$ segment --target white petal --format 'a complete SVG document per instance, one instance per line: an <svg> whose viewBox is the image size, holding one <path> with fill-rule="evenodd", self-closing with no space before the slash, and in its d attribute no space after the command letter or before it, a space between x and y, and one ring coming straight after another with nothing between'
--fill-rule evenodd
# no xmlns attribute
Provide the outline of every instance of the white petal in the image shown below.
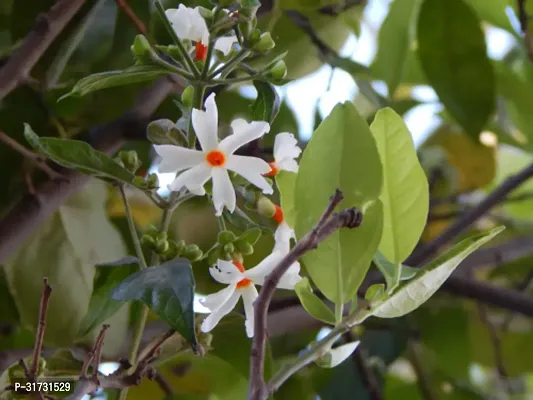
<svg viewBox="0 0 533 400"><path fill-rule="evenodd" d="M273 194L273 189L262 175L271 170L270 166L265 161L255 157L232 155L227 158L225 166L228 169L237 173L262 190L266 194Z"/></svg>
<svg viewBox="0 0 533 400"><path fill-rule="evenodd" d="M195 13L192 17L192 20L194 28L194 33L197 39L191 39L198 42L199 40L206 47L209 43L209 30L206 23L199 10L199 6L194 9Z"/></svg>
<svg viewBox="0 0 533 400"><path fill-rule="evenodd" d="M208 295L204 299L200 299L200 304L207 308L211 311L215 310L220 307L220 305L226 302L229 298L236 290L236 285L230 285L225 288L215 293Z"/></svg>
<svg viewBox="0 0 533 400"><path fill-rule="evenodd" d="M206 163L202 163L184 172L177 176L174 180L169 186L169 190L174 191L179 191L183 186L187 187L191 191L199 191L202 186L208 181L211 176L211 167Z"/></svg>
<svg viewBox="0 0 533 400"><path fill-rule="evenodd" d="M212 277L220 283L229 284L235 283L239 281L244 278L244 274L238 270L238 269L233 263L226 261L222 260L218 260L216 265L208 269Z"/></svg>
<svg viewBox="0 0 533 400"><path fill-rule="evenodd" d="M295 233L293 229L289 227L289 226L284 220L276 230L274 234L274 238L275 242L274 251L279 251L283 254L287 254L290 250L290 240L295 237Z"/></svg>
<svg viewBox="0 0 533 400"><path fill-rule="evenodd" d="M247 336L250 338L254 336L254 303L258 296L258 292L254 285L249 285L241 290L242 299L243 299L246 320L245 321L245 325Z"/></svg>
<svg viewBox="0 0 533 400"><path fill-rule="evenodd" d="M226 168L214 167L211 172L213 179L213 186L212 193L213 201L217 216L221 216L224 206L231 212L235 211L236 199L235 191L230 179Z"/></svg>
<svg viewBox="0 0 533 400"><path fill-rule="evenodd" d="M192 109L192 124L203 151L208 152L217 148L218 144L218 112L215 100L215 93L213 93L205 100L205 111L197 109Z"/></svg>
<svg viewBox="0 0 533 400"><path fill-rule="evenodd" d="M169 19L173 28L180 39L188 39L197 42L201 41L204 45L208 44L209 33L206 22L201 15L198 8L192 9L180 4L177 10L173 9L166 10L165 14Z"/></svg>
<svg viewBox="0 0 533 400"><path fill-rule="evenodd" d="M161 173L165 173L178 172L195 166L205 161L205 158L203 153L199 151L178 146L172 145L153 145L156 152L162 159L157 170Z"/></svg>
<svg viewBox="0 0 533 400"><path fill-rule="evenodd" d="M273 154L276 162L280 162L282 160L287 158L292 159L296 158L300 155L302 150L298 146L298 142L294 135L287 132L283 132L276 135L274 143L274 149Z"/></svg>
<svg viewBox="0 0 533 400"><path fill-rule="evenodd" d="M329 368L333 368L340 364L350 356L356 349L360 343L360 341L353 342L342 345L330 350L323 358L325 362L325 367Z"/></svg>
<svg viewBox="0 0 533 400"><path fill-rule="evenodd" d="M280 161L277 161L276 163L279 170L283 170L296 173L298 172L298 164L296 160L294 159L289 158L285 158Z"/></svg>
<svg viewBox="0 0 533 400"><path fill-rule="evenodd" d="M218 39L215 43L215 49L221 51L224 55L228 55L232 49L234 43L237 43L238 41L236 36L228 36L226 37L222 37Z"/></svg>
<svg viewBox="0 0 533 400"><path fill-rule="evenodd" d="M188 188L189 192L197 196L203 196L207 193L206 192L203 186L196 188Z"/></svg>
<svg viewBox="0 0 533 400"><path fill-rule="evenodd" d="M267 122L261 121L253 121L249 123L242 119L237 119L231 122L231 126L233 130L233 134L228 136L221 141L219 147L225 154L232 154L240 147L252 141L261 137L270 131L270 126Z"/></svg>
<svg viewBox="0 0 533 400"><path fill-rule="evenodd" d="M221 304L219 308L215 309L203 322L201 328L202 332L208 332L212 330L219 322L223 317L231 312L237 303L241 295L240 291L235 291L227 300L226 302Z"/></svg>
<svg viewBox="0 0 533 400"><path fill-rule="evenodd" d="M255 267L245 271L243 275L247 278L252 280L255 284L262 285L266 277L279 263L283 259L283 255L279 252L274 252L266 257L258 264Z"/></svg>
<svg viewBox="0 0 533 400"><path fill-rule="evenodd" d="M294 286L303 278L299 275L300 267L300 263L296 262L291 265L291 266L287 272L283 275L279 282L277 286L278 289L294 290Z"/></svg>

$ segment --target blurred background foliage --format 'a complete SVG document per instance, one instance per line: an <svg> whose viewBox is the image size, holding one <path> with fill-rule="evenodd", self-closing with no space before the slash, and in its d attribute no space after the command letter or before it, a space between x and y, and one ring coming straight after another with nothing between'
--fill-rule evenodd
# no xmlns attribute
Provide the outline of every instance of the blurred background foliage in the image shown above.
<svg viewBox="0 0 533 400"><path fill-rule="evenodd" d="M507 178L533 161L533 60L531 45L532 25L523 38L518 4L525 4L524 13L533 14L533 1L493 0L379 0L355 1L344 9L340 1L266 0L259 12L261 26L270 28L277 45L271 57L286 51L290 85L309 76L328 63L350 75L359 88L352 99L370 122L376 110L388 104L404 115L428 104L442 103L436 125L425 128L425 139L415 138L430 183L432 204L424 240L431 240ZM355 355L331 371L312 366L297 374L275 395L276 399L442 399L533 399L532 320L497 309L483 308L471 300L440 293L411 315L397 320L370 320L352 334L361 336L362 343ZM50 355L59 348L70 348L73 358L94 340L95 332L82 339L75 336L92 290L96 264L132 253L123 207L116 190L95 181L65 203L50 220L37 227L30 240L0 270L0 367L4 369L32 347L42 276L48 276L54 288L45 344ZM78 79L93 73L125 68L134 62L129 48L137 32L134 25L113 0L88 0L31 71L31 79L0 101L0 131L23 144L23 122L27 122L42 136L90 138L96 127L115 120L131 108L135 98L148 84L111 88L82 97L57 101ZM174 389L173 399L233 399L246 398L249 350L240 315L223 320L214 332L213 348L204 359L187 354L168 357L160 370ZM298 302L284 293L271 315L275 326L270 341L270 369L300 351L322 331L316 321L304 323L297 329L283 329L299 318ZM522 237L533 239L533 183L528 181L472 228L487 228L503 222L508 229L490 244L494 246ZM6 216L19 199L47 176L5 142L0 142L0 218ZM0 5L0 65L4 64L31 28L37 16L52 7L54 0L1 0ZM179 209L171 224L170 237L194 243L206 252L216 240L217 226L210 206L202 199L192 199ZM492 262L469 270L477 279L528 292L533 269L531 250L508 262ZM139 310L125 307L109 321L113 328L106 337L104 359L114 362L127 351L128 333ZM251 115L250 88L221 88L217 98L221 122ZM264 150L271 147L274 134L285 130L297 134L304 147L307 138L299 120L297 103L284 101L270 134L263 141ZM161 45L169 41L155 14L150 0L126 1ZM131 192L130 197L136 222L141 230L160 219L160 211L140 193ZM370 40L378 46L374 60L366 66L336 55L355 36L358 48ZM497 28L509 37L511 45L499 59L488 58L485 33ZM207 294L221 287L209 277L206 260L193 264L198 293ZM158 164L148 140L136 140L123 146L139 152L145 173ZM308 17L313 30L331 53L320 52L309 36L285 11L296 10ZM165 394L156 383L147 381L130 391L130 399L164 398ZM361 34L361 27L368 23L368 7L381 7L387 14L379 29ZM250 268L271 250L272 240L264 235L244 262ZM152 117L176 120L181 116L170 95ZM180 4L212 6L209 1L171 1L164 1L166 8ZM319 124L323 115L317 104L316 110L305 110ZM434 93L430 101L416 96L421 87ZM156 329L162 324L152 315L149 323ZM252 214L255 223L268 224ZM241 233L243 226L236 224L235 231ZM375 381L368 382L368 370ZM305 87L298 96L306 97Z"/></svg>

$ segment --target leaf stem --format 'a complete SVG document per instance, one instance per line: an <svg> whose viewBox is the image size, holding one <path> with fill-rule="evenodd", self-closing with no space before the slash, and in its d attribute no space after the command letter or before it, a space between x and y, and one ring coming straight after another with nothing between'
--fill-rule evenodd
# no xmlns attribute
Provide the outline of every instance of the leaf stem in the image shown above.
<svg viewBox="0 0 533 400"><path fill-rule="evenodd" d="M196 77L200 77L200 72L194 63L186 49L184 47L172 26L165 13L165 9L159 0L155 0L155 5L156 9L159 14L166 29L172 38L174 42L186 63L189 70Z"/></svg>
<svg viewBox="0 0 533 400"><path fill-rule="evenodd" d="M119 188L125 208L128 225L132 239L135 249L136 254L140 262L141 269L147 268L147 265L139 238L135 225L130 205L126 195L124 185L119 185Z"/></svg>
<svg viewBox="0 0 533 400"><path fill-rule="evenodd" d="M216 76L220 74L221 78L225 78L229 72L231 72L234 67L242 61L250 54L250 50L242 50L220 68L216 70L208 76L208 81L213 80Z"/></svg>
<svg viewBox="0 0 533 400"><path fill-rule="evenodd" d="M212 80L209 82L209 86L224 85L249 81L252 80L259 80L264 79L264 77L261 73L256 76L249 76L233 78L228 78L222 79Z"/></svg>

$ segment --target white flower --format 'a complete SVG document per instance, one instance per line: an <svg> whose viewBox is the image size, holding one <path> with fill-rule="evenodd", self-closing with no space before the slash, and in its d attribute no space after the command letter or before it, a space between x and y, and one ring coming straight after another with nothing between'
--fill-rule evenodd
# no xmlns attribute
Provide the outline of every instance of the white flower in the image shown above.
<svg viewBox="0 0 533 400"><path fill-rule="evenodd" d="M205 46L207 46L209 41L209 31L206 23L204 19L201 15L198 7L194 8L189 8L180 3L178 9L167 9L165 13L178 37L181 39L187 39L196 42L200 42Z"/></svg>
<svg viewBox="0 0 533 400"><path fill-rule="evenodd" d="M215 49L220 51L226 56L229 54L232 49L233 45L238 42L237 36L233 35L234 36L229 36L221 37L215 41Z"/></svg>
<svg viewBox="0 0 533 400"><path fill-rule="evenodd" d="M208 296L204 299L200 300L201 304L211 311L210 315L203 321L201 328L202 332L208 332L212 330L224 316L231 312L241 297L243 300L246 320L245 321L246 332L248 337L253 337L254 333L254 310L253 303L259 295L254 285L262 285L266 277L272 270L284 257L280 252L273 252L255 267L249 270L245 270L241 263L236 261L232 262L222 260L218 260L217 266L210 268L210 273L213 278L221 283L228 284L228 287ZM293 290L296 283L302 279L299 274L300 268L300 264L296 261L283 276L279 283L278 288Z"/></svg>
<svg viewBox="0 0 533 400"><path fill-rule="evenodd" d="M274 234L274 238L275 242L274 251L278 251L285 255L289 253L291 245L290 244L291 239L296 239L295 233L293 229L288 225L286 221L282 221L278 226Z"/></svg>
<svg viewBox="0 0 533 400"><path fill-rule="evenodd" d="M217 216L221 216L224 206L232 213L236 205L236 195L228 173L228 169L240 175L262 190L266 194L272 194L273 190L263 176L270 168L269 164L259 158L235 155L237 149L251 141L259 138L269 131L270 127L268 123L263 121L254 121L249 123L242 119L235 119L231 124L234 133L225 138L219 143L217 135L218 112L215 100L215 94L211 94L206 101L206 111L192 109L192 123L202 149L201 151L172 145L154 145L155 150L162 158L158 172L165 173L184 171L168 186L170 191L179 191L183 186L195 194L205 194L203 186L209 179L213 179L212 197Z"/></svg>
<svg viewBox="0 0 533 400"><path fill-rule="evenodd" d="M298 172L298 165L295 159L300 155L302 151L298 144L297 140L292 133L283 132L276 135L274 145L273 153L275 162L270 163L271 170L266 176L275 176L281 170L285 170L291 172Z"/></svg>

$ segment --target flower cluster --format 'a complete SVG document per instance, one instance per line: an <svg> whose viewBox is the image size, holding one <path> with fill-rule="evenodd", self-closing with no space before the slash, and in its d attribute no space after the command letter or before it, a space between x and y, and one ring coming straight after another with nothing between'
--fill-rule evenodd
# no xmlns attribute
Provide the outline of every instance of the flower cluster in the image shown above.
<svg viewBox="0 0 533 400"><path fill-rule="evenodd" d="M192 125L201 149L188 148L172 145L155 145L155 150L161 158L159 173L177 173L176 179L168 186L171 191L187 190L195 195L202 196L206 194L205 184L212 180L211 196L216 215L221 216L224 208L233 213L236 207L236 193L229 172L236 173L256 187L264 194L273 194L273 189L266 177L274 177L282 170L297 172L298 166L296 159L301 152L296 139L292 134L285 132L277 134L274 143L274 161L269 163L259 158L235 154L237 150L252 141L259 139L270 131L270 124L264 121L255 121L249 122L243 119L236 119L231 122L232 134L220 140L218 136L218 111L214 92L205 100L205 110L193 109L191 115ZM211 312L202 325L202 331L207 332L213 329L224 315L229 314L242 296L246 318L246 332L249 337L253 336L253 303L258 295L255 285L262 285L269 273L290 251L290 240L295 237L294 232L284 219L282 209L270 202L272 211L272 218L279 224L274 235L275 245L272 253L252 269L246 270L240 260L227 261L219 259L210 270L211 276L217 281L228 286L224 289L208 296L202 302ZM197 59L206 59L203 55L207 53L207 48L212 42L209 30L199 8L191 9L181 5L177 9L167 10L166 14L179 38L195 42ZM294 285L301 279L299 262L295 262L282 278L278 288L294 290ZM228 54L237 39L233 36L217 38L214 44L216 49Z"/></svg>

